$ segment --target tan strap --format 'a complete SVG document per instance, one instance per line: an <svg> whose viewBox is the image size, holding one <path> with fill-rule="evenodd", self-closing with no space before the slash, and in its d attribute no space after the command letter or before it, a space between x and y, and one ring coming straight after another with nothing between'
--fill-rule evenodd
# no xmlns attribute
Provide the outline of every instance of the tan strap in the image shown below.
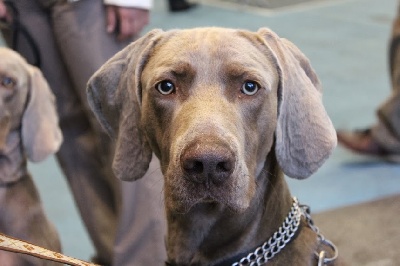
<svg viewBox="0 0 400 266"><path fill-rule="evenodd" d="M67 256L57 252L52 251L24 241L10 237L0 233L0 250L2 250L30 255L42 259L62 263L73 266L95 266L96 264L91 263L87 262Z"/></svg>

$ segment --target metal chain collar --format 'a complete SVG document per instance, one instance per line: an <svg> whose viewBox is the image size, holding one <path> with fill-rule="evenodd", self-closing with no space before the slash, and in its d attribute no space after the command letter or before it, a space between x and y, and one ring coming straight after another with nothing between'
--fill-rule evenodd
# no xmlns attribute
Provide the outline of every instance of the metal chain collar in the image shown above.
<svg viewBox="0 0 400 266"><path fill-rule="evenodd" d="M253 252L244 257L238 262L233 263L232 266L259 266L265 264L284 248L288 242L290 242L292 238L295 234L299 227L302 214L302 211L299 205L297 198L293 198L293 203L289 213L282 224L276 232L265 242L260 246Z"/></svg>
<svg viewBox="0 0 400 266"><path fill-rule="evenodd" d="M328 265L334 262L338 257L338 250L334 243L327 239L320 233L319 229L314 223L311 217L311 214L309 206L305 205L300 205L300 207L309 227L316 233L319 240L320 245L319 246L320 251L315 251L314 254L318 261L318 266L321 266ZM333 251L333 256L329 258L326 257L326 251L321 248L324 246Z"/></svg>
<svg viewBox="0 0 400 266"><path fill-rule="evenodd" d="M338 251L335 245L321 234L317 226L315 226L310 214L310 208L306 205L299 205L297 198L294 196L292 206L288 215L277 231L265 242L254 251L250 253L239 261L232 264L232 266L260 266L265 264L270 260L286 246L286 244L290 242L299 228L301 217L304 216L309 227L316 233L320 243L320 247L322 245L328 246L334 253L333 257L329 258L326 258L326 252L321 248L320 252L315 251L315 255L318 261L318 266L323 266L331 263L337 259L338 255Z"/></svg>

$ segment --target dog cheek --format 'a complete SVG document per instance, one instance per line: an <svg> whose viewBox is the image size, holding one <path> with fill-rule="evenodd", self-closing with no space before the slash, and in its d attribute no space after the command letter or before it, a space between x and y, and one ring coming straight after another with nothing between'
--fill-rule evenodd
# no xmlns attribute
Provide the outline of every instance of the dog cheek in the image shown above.
<svg viewBox="0 0 400 266"><path fill-rule="evenodd" d="M170 165L166 165L166 170L164 176L164 195L165 199L166 209L174 212L185 213L189 210L192 204L194 195L187 192L188 191L190 184L185 184L185 180L182 177L181 171L175 168Z"/></svg>
<svg viewBox="0 0 400 266"><path fill-rule="evenodd" d="M173 144L174 138L176 135L173 130L171 126L173 124L171 120L173 119L174 108L172 103L160 103L160 100L152 93L147 92L144 96L143 101L142 113L141 120L142 126L145 130L149 143L153 151L160 160L162 165L167 166L169 165L170 158L170 149Z"/></svg>
<svg viewBox="0 0 400 266"><path fill-rule="evenodd" d="M277 101L273 95L275 94L268 94L267 96L262 98L262 102L255 106L245 114L243 114L244 127L246 146L245 144L246 154L246 160L250 173L258 176L264 167L265 162L268 155L271 151L274 142L274 138L277 122Z"/></svg>
<svg viewBox="0 0 400 266"><path fill-rule="evenodd" d="M232 142L231 144L236 152L238 160L237 161L237 167L233 174L232 183L230 184L229 195L226 197L230 199L229 206L230 204L232 210L239 213L245 211L250 205L256 193L256 178L257 174L256 172L258 164L257 157L257 147L258 143L256 141L257 135L253 133L248 134L248 132L242 122L241 124L237 125L236 131L234 135L235 137L232 136Z"/></svg>
<svg viewBox="0 0 400 266"><path fill-rule="evenodd" d="M10 129L10 116L2 113L0 113L0 151L4 149L6 144L6 140Z"/></svg>
<svg viewBox="0 0 400 266"><path fill-rule="evenodd" d="M182 206L182 202L179 199L179 195L176 193L174 188L169 184L168 179L166 179L164 185L164 195L166 210L175 211L173 212L178 211L178 212L183 209L184 209L184 206Z"/></svg>
<svg viewBox="0 0 400 266"><path fill-rule="evenodd" d="M141 112L141 116L140 127L142 128L150 147L157 157L161 160L161 149L160 144L163 137L161 126L162 121L160 121L160 116L158 116L154 110L152 102L148 102L146 97L144 97L143 104Z"/></svg>
<svg viewBox="0 0 400 266"><path fill-rule="evenodd" d="M249 174L247 167L243 166L244 167L239 167L238 171L239 173L235 176L239 176L235 180L231 185L230 189L227 189L229 197L226 197L230 199L226 204L235 212L240 213L244 211L249 207L251 202L255 196L256 192L256 184L254 176Z"/></svg>

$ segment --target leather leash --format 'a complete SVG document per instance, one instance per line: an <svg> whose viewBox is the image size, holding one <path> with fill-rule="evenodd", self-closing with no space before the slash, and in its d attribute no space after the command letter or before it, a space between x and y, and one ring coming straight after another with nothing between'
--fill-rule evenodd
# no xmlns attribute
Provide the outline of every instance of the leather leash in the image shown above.
<svg viewBox="0 0 400 266"><path fill-rule="evenodd" d="M91 263L70 257L57 252L52 251L27 242L22 240L10 237L0 233L0 250L29 255L42 259L66 264L66 265L77 266L99 266L99 265Z"/></svg>

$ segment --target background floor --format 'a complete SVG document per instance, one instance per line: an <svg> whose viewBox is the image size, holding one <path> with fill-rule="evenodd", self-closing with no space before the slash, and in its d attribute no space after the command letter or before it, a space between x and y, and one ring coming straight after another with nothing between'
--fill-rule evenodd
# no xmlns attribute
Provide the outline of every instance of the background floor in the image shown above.
<svg viewBox="0 0 400 266"><path fill-rule="evenodd" d="M375 109L390 94L390 86L387 68L387 50L392 21L397 9L397 0L348 0L314 1L304 4L272 10L233 5L210 0L203 0L198 8L182 14L172 14L167 11L166 0L155 0L155 7L151 16L151 22L145 31L155 28L169 29L174 28L187 28L201 26L220 26L256 30L261 27L269 27L280 35L294 42L310 59L324 86L324 104L336 128L364 128L375 122ZM400 165L390 164L352 154L338 147L330 158L318 172L308 179L302 181L288 180L293 193L303 202L311 206L314 213L368 201L400 193ZM42 196L47 213L60 232L65 254L88 260L94 251L78 215L66 183L54 159L50 158L44 162L30 166Z"/></svg>

